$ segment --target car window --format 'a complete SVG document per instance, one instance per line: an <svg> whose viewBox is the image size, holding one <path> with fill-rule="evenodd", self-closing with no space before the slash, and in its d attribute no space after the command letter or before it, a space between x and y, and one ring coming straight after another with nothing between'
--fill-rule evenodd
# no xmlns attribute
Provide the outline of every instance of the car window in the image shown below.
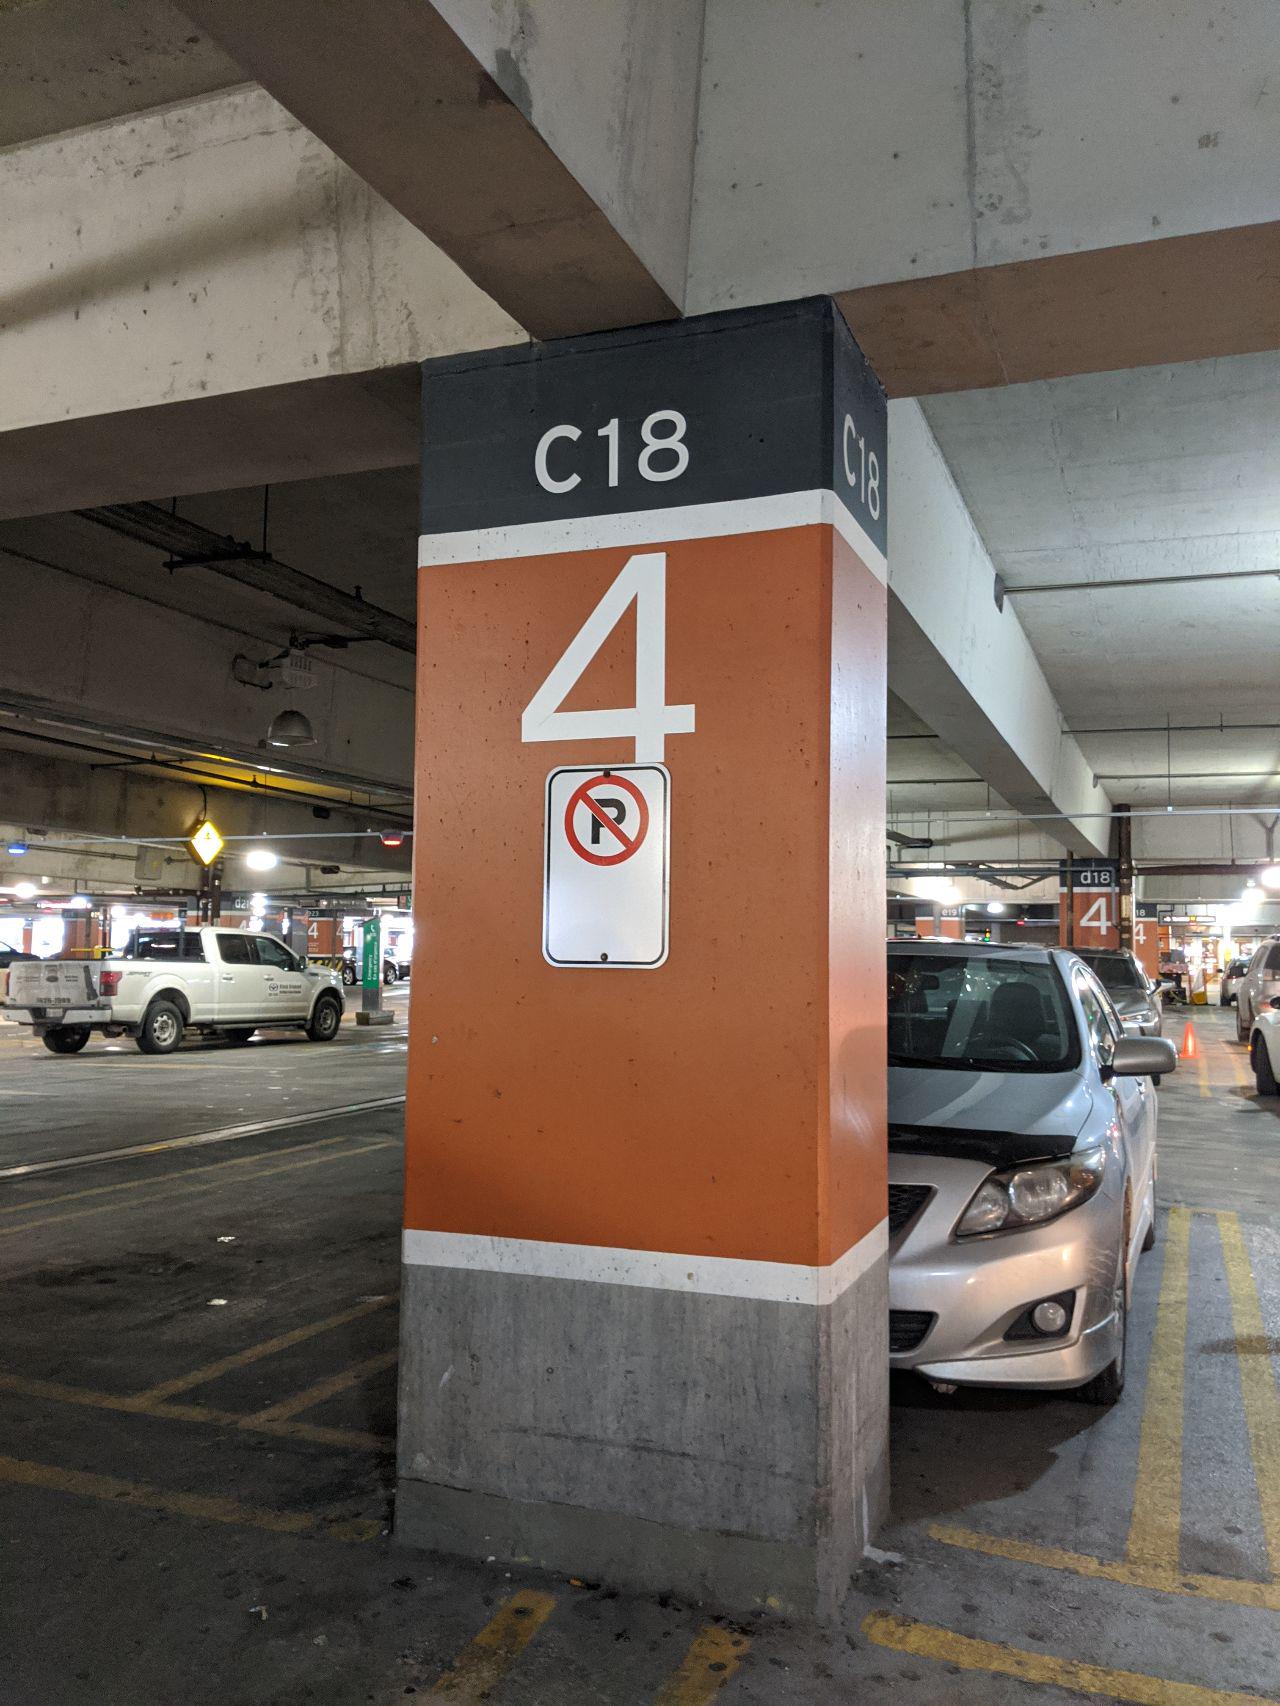
<svg viewBox="0 0 1280 1706"><path fill-rule="evenodd" d="M1265 963L1265 969L1268 974L1280 973L1280 942L1271 946L1268 951Z"/></svg>
<svg viewBox="0 0 1280 1706"><path fill-rule="evenodd" d="M198 931L183 932L174 930L159 932L138 930L132 933L121 958L144 960L164 960L205 961L202 939Z"/></svg>
<svg viewBox="0 0 1280 1706"><path fill-rule="evenodd" d="M1079 973L1077 977L1077 988L1085 1018L1086 1026L1099 1066L1110 1066L1113 1060L1115 1042L1122 1033L1121 1028L1114 1022L1104 995L1087 973Z"/></svg>
<svg viewBox="0 0 1280 1706"><path fill-rule="evenodd" d="M1062 1071L1079 1064L1079 1044L1064 985L1053 963L982 955L892 953L888 961L888 1031L890 1064L941 1069L1011 1072Z"/></svg>
<svg viewBox="0 0 1280 1706"><path fill-rule="evenodd" d="M1083 951L1078 955L1108 991L1127 992L1145 987L1145 981L1135 962L1124 954Z"/></svg>
<svg viewBox="0 0 1280 1706"><path fill-rule="evenodd" d="M280 942L274 938L266 936L260 936L253 939L256 945L259 964L286 970L296 970L295 956Z"/></svg>
<svg viewBox="0 0 1280 1706"><path fill-rule="evenodd" d="M224 963L243 965L254 964L252 939L242 932L219 932L217 938L219 954Z"/></svg>

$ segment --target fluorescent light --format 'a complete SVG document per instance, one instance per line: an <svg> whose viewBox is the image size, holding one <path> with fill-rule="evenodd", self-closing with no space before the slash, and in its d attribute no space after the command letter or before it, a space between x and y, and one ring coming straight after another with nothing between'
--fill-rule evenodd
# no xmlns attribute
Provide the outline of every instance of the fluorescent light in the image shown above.
<svg viewBox="0 0 1280 1706"><path fill-rule="evenodd" d="M1006 903L998 900L988 901L985 909L988 914L993 915L999 915L1004 914L1007 910Z"/></svg>
<svg viewBox="0 0 1280 1706"><path fill-rule="evenodd" d="M251 869L258 871L266 871L274 869L279 863L278 854L266 848L254 848L245 855L245 864Z"/></svg>
<svg viewBox="0 0 1280 1706"><path fill-rule="evenodd" d="M6 850L9 856L16 857L21 857L26 855L29 850L28 845L20 841L16 840L8 843Z"/></svg>
<svg viewBox="0 0 1280 1706"><path fill-rule="evenodd" d="M91 901L89 897L81 894L74 894L66 903L68 907L83 909L90 907Z"/></svg>
<svg viewBox="0 0 1280 1706"><path fill-rule="evenodd" d="M20 899L29 899L35 896L38 891L35 883L28 881L23 881L13 885L13 894Z"/></svg>

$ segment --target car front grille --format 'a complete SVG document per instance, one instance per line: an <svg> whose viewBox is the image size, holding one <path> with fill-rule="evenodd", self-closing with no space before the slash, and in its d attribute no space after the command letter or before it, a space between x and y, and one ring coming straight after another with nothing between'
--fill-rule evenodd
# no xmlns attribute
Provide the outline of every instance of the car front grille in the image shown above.
<svg viewBox="0 0 1280 1706"><path fill-rule="evenodd" d="M889 1338L891 1353L900 1353L912 1351L922 1342L936 1319L933 1313L921 1311L891 1310Z"/></svg>
<svg viewBox="0 0 1280 1706"><path fill-rule="evenodd" d="M926 1185L891 1184L888 1189L888 1224L890 1237L895 1236L913 1220L931 1193L931 1187Z"/></svg>

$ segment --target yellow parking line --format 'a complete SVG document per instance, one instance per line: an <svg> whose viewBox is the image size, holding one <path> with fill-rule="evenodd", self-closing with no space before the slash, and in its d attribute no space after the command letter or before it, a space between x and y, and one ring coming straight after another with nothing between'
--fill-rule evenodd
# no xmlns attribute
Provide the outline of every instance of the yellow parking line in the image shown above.
<svg viewBox="0 0 1280 1706"><path fill-rule="evenodd" d="M144 1483L0 1456L0 1481L150 1509L194 1519L251 1527L277 1533L296 1534L316 1533L346 1541L365 1541L380 1533L382 1523L375 1519L346 1519L329 1523L322 1514L256 1507L228 1497L172 1492Z"/></svg>
<svg viewBox="0 0 1280 1706"><path fill-rule="evenodd" d="M715 1625L707 1625L695 1636L680 1666L666 1682L655 1698L653 1706L705 1706L736 1671L751 1642L744 1636Z"/></svg>
<svg viewBox="0 0 1280 1706"><path fill-rule="evenodd" d="M316 1425L293 1421L263 1421L203 1405L153 1401L0 1372L0 1392L91 1408L208 1425L233 1426L256 1433L300 1439L311 1443L390 1454L394 1451L395 1438L354 1429Z"/></svg>
<svg viewBox="0 0 1280 1706"><path fill-rule="evenodd" d="M1187 1328L1190 1217L1185 1209L1170 1208L1165 1239L1164 1268L1145 1394L1137 1473L1127 1551L1129 1562L1177 1570L1180 1551L1184 1360Z"/></svg>
<svg viewBox="0 0 1280 1706"><path fill-rule="evenodd" d="M1257 1706L1258 1696L1176 1682L1140 1673L1103 1667L966 1636L886 1612L872 1612L862 1623L862 1633L878 1646L975 1671L1013 1677L1026 1682L1060 1688L1144 1706Z"/></svg>
<svg viewBox="0 0 1280 1706"><path fill-rule="evenodd" d="M548 1594L525 1590L512 1595L458 1657L449 1672L440 1678L430 1692L435 1696L450 1696L461 1706L467 1706L487 1700L555 1608L555 1599Z"/></svg>
<svg viewBox="0 0 1280 1706"><path fill-rule="evenodd" d="M306 1340L361 1318L396 1302L394 1294L359 1303L322 1320L304 1325L226 1356L183 1375L161 1383L135 1396L139 1403L153 1403L207 1382L268 1356L276 1354Z"/></svg>
<svg viewBox="0 0 1280 1706"><path fill-rule="evenodd" d="M1178 1571L1169 1567L1108 1560L1029 1542L1009 1539L945 1525L929 1525L930 1536L947 1545L1032 1566L1048 1568L1128 1586L1280 1612L1280 1583L1261 1582Z"/></svg>
<svg viewBox="0 0 1280 1706"><path fill-rule="evenodd" d="M250 1427L268 1422L284 1421L358 1384L375 1374L395 1365L398 1360L398 1351L394 1349L373 1356L342 1370L247 1418L242 1425Z"/></svg>
<svg viewBox="0 0 1280 1706"><path fill-rule="evenodd" d="M1202 1054L1196 1059L1196 1068L1199 1094L1202 1099L1210 1099L1212 1094L1206 1057Z"/></svg>
<svg viewBox="0 0 1280 1706"><path fill-rule="evenodd" d="M1280 1576L1280 1404L1271 1367L1270 1345L1262 1315L1258 1290L1237 1214L1221 1211L1217 1217L1231 1299L1240 1381L1253 1461L1255 1481L1272 1578Z"/></svg>
<svg viewBox="0 0 1280 1706"><path fill-rule="evenodd" d="M394 1140L387 1139L356 1147L337 1150L325 1155L313 1155L281 1165L273 1165L237 1177L251 1182L304 1168L353 1157L394 1146ZM0 1238L13 1236L46 1226L96 1215L114 1209L115 1203L101 1203L96 1206L38 1218L14 1226L0 1227ZM131 1202L147 1204L162 1200L174 1194L194 1194L218 1188L232 1181L221 1178L185 1186L180 1182L186 1175L184 1171L145 1197L134 1197ZM220 1170L237 1164L229 1161L213 1165ZM206 1169L190 1169L189 1172L201 1172ZM321 1140L326 1144L339 1140Z"/></svg>
<svg viewBox="0 0 1280 1706"><path fill-rule="evenodd" d="M38 1198L15 1202L0 1208L0 1214L7 1215L19 1214L33 1209L60 1205L64 1203L141 1189L171 1180L195 1176L228 1167L249 1165L254 1162L349 1141L345 1135L326 1139L314 1140L250 1156L237 1156L195 1167L181 1169L169 1174L157 1175Z"/></svg>

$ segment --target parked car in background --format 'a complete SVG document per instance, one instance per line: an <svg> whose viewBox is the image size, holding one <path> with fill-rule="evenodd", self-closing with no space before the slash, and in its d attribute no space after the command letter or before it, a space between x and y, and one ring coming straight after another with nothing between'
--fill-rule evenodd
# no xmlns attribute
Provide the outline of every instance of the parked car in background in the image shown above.
<svg viewBox="0 0 1280 1706"><path fill-rule="evenodd" d="M1138 1035L1157 1036L1161 1034L1163 1007L1158 993L1160 985L1151 979L1132 952L1121 950L1075 949L1075 953L1094 973L1104 987L1127 1032Z"/></svg>
<svg viewBox="0 0 1280 1706"><path fill-rule="evenodd" d="M1250 958L1244 975L1237 986L1236 995L1237 1021L1237 1041L1249 1042L1255 1018L1265 1011L1270 1000L1280 993L1280 938L1272 937L1260 944Z"/></svg>
<svg viewBox="0 0 1280 1706"><path fill-rule="evenodd" d="M341 963L341 975L343 984L350 988L361 982L361 967L358 959L354 953L349 952L343 955ZM399 962L389 956L383 955L383 985L393 985L403 976L408 976L407 964L402 968Z"/></svg>
<svg viewBox="0 0 1280 1706"><path fill-rule="evenodd" d="M947 1390L957 1384L1080 1389L1091 1402L1111 1404L1120 1396L1125 1376L1127 1316L1137 1256L1155 1237L1156 1095L1149 1079L1176 1068L1176 1052L1166 1039L1127 1034L1104 988L1089 968L1069 950L931 941L890 943L888 952L890 1327L891 1366L915 1371Z"/></svg>
<svg viewBox="0 0 1280 1706"><path fill-rule="evenodd" d="M1258 1095L1271 1097L1280 1094L1280 996L1274 996L1253 1021L1249 1040L1250 1062Z"/></svg>
<svg viewBox="0 0 1280 1706"><path fill-rule="evenodd" d="M1236 1001L1239 988L1248 970L1249 962L1248 957L1236 957L1229 960L1224 968L1220 983L1219 1004L1224 1007L1232 1004Z"/></svg>
<svg viewBox="0 0 1280 1706"><path fill-rule="evenodd" d="M344 1008L338 974L310 963L274 936L207 926L192 929L134 930L123 952L98 960L44 960L11 968L5 1007L7 1016L30 1028L54 1055L78 1054L95 1030L109 1037L131 1036L144 1055L164 1055L178 1049L187 1030L222 1036L228 1043L243 1044L262 1028L298 1029L317 1042L332 1041L339 1032Z"/></svg>

